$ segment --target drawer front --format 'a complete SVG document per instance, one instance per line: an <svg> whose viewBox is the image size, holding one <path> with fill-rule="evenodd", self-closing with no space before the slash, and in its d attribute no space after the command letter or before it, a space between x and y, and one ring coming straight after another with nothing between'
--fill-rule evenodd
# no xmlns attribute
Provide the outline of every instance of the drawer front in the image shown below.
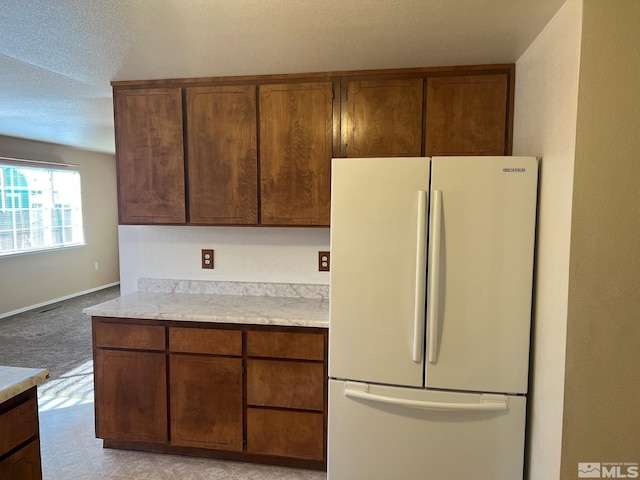
<svg viewBox="0 0 640 480"><path fill-rule="evenodd" d="M103 323L94 321L93 325L94 343L96 347L118 348L148 350L165 350L165 330L164 326L152 325L120 324L116 323Z"/></svg>
<svg viewBox="0 0 640 480"><path fill-rule="evenodd" d="M17 451L7 458L0 462L0 479L23 480L42 480L42 474L39 441L36 439L21 449Z"/></svg>
<svg viewBox="0 0 640 480"><path fill-rule="evenodd" d="M242 332L238 330L224 330L197 328L171 327L169 330L169 348L171 352L213 354L235 356L242 356Z"/></svg>
<svg viewBox="0 0 640 480"><path fill-rule="evenodd" d="M38 435L37 398L30 398L29 400L0 415L0 457L27 440Z"/></svg>
<svg viewBox="0 0 640 480"><path fill-rule="evenodd" d="M266 406L324 411L324 396L326 380L323 363L297 362L273 360L247 359L247 404L255 406Z"/></svg>
<svg viewBox="0 0 640 480"><path fill-rule="evenodd" d="M270 332L249 331L247 334L247 354L251 356L313 360L323 361L325 356L325 344L324 335L320 334L308 333Z"/></svg>
<svg viewBox="0 0 640 480"><path fill-rule="evenodd" d="M247 453L272 455L319 460L324 460L324 417L322 413L295 412L254 408L248 408L247 413Z"/></svg>

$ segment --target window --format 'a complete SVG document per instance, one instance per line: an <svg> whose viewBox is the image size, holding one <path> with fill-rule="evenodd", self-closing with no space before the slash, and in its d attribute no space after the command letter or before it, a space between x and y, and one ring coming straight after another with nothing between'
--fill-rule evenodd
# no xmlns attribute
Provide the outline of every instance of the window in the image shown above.
<svg viewBox="0 0 640 480"><path fill-rule="evenodd" d="M22 160L0 158L0 255L12 254L84 244L81 201L80 175L75 166Z"/></svg>

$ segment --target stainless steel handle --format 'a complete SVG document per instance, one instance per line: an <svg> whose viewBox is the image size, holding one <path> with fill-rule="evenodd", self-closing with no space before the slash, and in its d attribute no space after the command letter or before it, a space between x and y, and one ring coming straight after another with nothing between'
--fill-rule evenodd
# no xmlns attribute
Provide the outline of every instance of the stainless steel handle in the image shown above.
<svg viewBox="0 0 640 480"><path fill-rule="evenodd" d="M508 409L508 398L503 395L493 395L481 394L479 403L442 402L434 401L425 401L394 397L370 393L368 384L353 382L346 382L343 394L347 397L392 405L412 408L445 411L503 411Z"/></svg>
<svg viewBox="0 0 640 480"><path fill-rule="evenodd" d="M416 247L415 293L413 347L412 358L414 362L419 363L422 361L423 338L425 310L425 287L426 265L426 219L427 191L418 191L418 213Z"/></svg>
<svg viewBox="0 0 640 480"><path fill-rule="evenodd" d="M442 191L435 189L432 193L432 210L430 234L429 271L429 301L427 317L428 329L428 362L433 364L437 363L438 355L438 340L439 294L440 264L440 254L441 247L440 243L442 218Z"/></svg>

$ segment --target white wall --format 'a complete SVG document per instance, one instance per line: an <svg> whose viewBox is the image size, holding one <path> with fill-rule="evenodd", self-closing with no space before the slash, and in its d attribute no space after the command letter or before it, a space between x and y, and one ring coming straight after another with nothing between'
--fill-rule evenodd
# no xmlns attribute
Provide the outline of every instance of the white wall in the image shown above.
<svg viewBox="0 0 640 480"><path fill-rule="evenodd" d="M640 0L583 0L581 52L572 219L567 326L566 374L565 379L561 479L575 479L579 462L636 462L640 461L640 271L640 164L637 157L640 147L640 90L637 85L640 74ZM624 478L626 468L621 465L619 478ZM607 476L603 463L602 476Z"/></svg>
<svg viewBox="0 0 640 480"><path fill-rule="evenodd" d="M553 480L559 478L561 451L569 266L573 179L576 144L576 128L582 18L582 0L568 0L516 64L514 155L542 155L541 170L535 288L533 355L532 368L532 388L530 393L529 444L529 480Z"/></svg>
<svg viewBox="0 0 640 480"><path fill-rule="evenodd" d="M121 291L123 295L137 291L137 278L159 278L201 280L247 281L281 283L329 284L328 272L318 272L318 251L329 250L329 228L284 228L228 227L144 226L119 226ZM201 269L201 251L204 247L215 249L215 270Z"/></svg>
<svg viewBox="0 0 640 480"><path fill-rule="evenodd" d="M6 257L0 257L0 318L36 306L116 283L119 279L118 260L116 178L115 155L97 153L59 145L4 136L0 136L0 155L5 157L70 163L79 165L81 181L85 246ZM99 269L94 269L97 261Z"/></svg>

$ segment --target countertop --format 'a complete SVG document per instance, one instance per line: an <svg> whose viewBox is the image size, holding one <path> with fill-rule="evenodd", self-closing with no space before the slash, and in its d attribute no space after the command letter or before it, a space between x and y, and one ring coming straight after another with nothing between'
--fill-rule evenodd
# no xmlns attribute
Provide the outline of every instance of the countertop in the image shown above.
<svg viewBox="0 0 640 480"><path fill-rule="evenodd" d="M49 376L49 371L46 369L38 369L17 367L5 366L0 366L0 404L45 381Z"/></svg>
<svg viewBox="0 0 640 480"><path fill-rule="evenodd" d="M139 289L152 291L140 291L82 310L86 315L106 317L222 323L268 325L328 328L329 324L329 314L328 287L284 284L266 284L231 282L202 282L141 279L138 283Z"/></svg>

